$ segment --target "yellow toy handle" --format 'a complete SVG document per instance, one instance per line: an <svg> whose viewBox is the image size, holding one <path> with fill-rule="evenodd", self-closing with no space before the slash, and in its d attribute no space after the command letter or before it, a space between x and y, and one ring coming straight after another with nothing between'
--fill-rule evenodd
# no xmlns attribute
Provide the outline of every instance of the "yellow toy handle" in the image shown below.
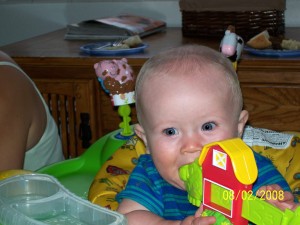
<svg viewBox="0 0 300 225"><path fill-rule="evenodd" d="M10 170L0 171L0 180L2 180L13 176L27 174L31 174L34 172L27 170L20 170L22 169L18 170L16 169L14 170Z"/></svg>

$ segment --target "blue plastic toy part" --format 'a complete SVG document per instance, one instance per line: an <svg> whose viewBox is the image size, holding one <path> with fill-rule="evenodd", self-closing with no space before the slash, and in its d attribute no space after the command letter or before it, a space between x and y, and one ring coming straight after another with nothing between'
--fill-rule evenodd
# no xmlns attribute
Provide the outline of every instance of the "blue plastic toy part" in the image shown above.
<svg viewBox="0 0 300 225"><path fill-rule="evenodd" d="M107 89L106 88L104 84L104 83L103 79L99 78L98 79L99 83L100 83L102 88L105 92L105 93L109 94L109 90Z"/></svg>
<svg viewBox="0 0 300 225"><path fill-rule="evenodd" d="M37 172L51 175L55 177L69 190L77 195L86 199L88 194L89 188L94 178L101 167L106 160L119 148L128 140L128 137L125 138L120 134L121 130L117 130L104 136L97 141L91 146L80 156L74 159L70 159L57 163L51 165L43 168L37 171Z"/></svg>

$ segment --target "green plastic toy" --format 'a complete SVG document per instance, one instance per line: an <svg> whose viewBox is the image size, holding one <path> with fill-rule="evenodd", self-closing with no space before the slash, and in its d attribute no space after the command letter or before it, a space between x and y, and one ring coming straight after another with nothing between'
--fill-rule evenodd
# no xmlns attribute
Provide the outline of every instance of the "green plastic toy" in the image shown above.
<svg viewBox="0 0 300 225"><path fill-rule="evenodd" d="M101 167L106 160L120 147L128 140L125 138L119 138L120 136L121 128L104 136L97 141L85 151L82 155L76 158L67 160L57 163L51 165L43 168L37 171L37 172L51 175L55 177L69 190L77 195L86 199L88 194L89 188L94 178Z"/></svg>
<svg viewBox="0 0 300 225"><path fill-rule="evenodd" d="M195 205L199 207L200 207L203 198L202 173L202 168L198 163L198 159L197 159L191 164L185 165L181 167L179 173L180 177L184 182L185 180L185 185L188 192L188 198L191 204ZM202 214L202 216L215 216L217 220L218 221L214 224L216 225L231 225L232 223L222 214L216 211L208 210L204 210Z"/></svg>
<svg viewBox="0 0 300 225"><path fill-rule="evenodd" d="M119 106L118 111L119 115L122 117L122 121L119 125L119 126L122 130L121 133L121 135L126 136L132 136L134 133L130 125L131 119L130 115L131 113L131 109L129 105L127 104L125 105L123 105Z"/></svg>
<svg viewBox="0 0 300 225"><path fill-rule="evenodd" d="M241 217L255 224L260 225L300 225L300 207L297 208L295 212L288 209L287 208L284 212L280 210L272 205L261 199L249 194L248 192L244 192L242 198L242 213ZM194 205L199 207L203 203L203 199L205 195L210 195L218 196L219 200L214 197L215 203L220 205L226 208L230 207L231 203L233 199L226 199L228 200L221 199L220 191L223 188L216 185L215 189L211 189L210 193L205 193L203 186L203 169L199 162L201 160L197 159L192 163L184 166L180 168L179 172L180 178L184 181L186 189L188 193L188 198L190 202ZM209 210L205 209L202 215L212 215L216 217L217 221L215 224L225 225L232 224L230 221L217 210ZM202 156L207 152L207 148L214 147L218 145L222 146L223 148L227 146L222 144L222 142L217 142L204 147L201 153L200 159L206 158ZM233 142L238 141L240 142L242 140L232 140ZM235 147L235 145L230 145L230 147ZM234 225L240 225L239 223Z"/></svg>

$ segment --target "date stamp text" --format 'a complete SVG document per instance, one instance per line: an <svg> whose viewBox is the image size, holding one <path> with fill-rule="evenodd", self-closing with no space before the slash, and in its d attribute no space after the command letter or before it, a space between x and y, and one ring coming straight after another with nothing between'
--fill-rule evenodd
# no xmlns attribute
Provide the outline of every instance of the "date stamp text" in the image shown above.
<svg viewBox="0 0 300 225"><path fill-rule="evenodd" d="M230 201L239 199L240 197L243 201L245 200L249 200L253 199L249 196L253 195L253 191L251 190L245 191L247 190L239 190L235 192L236 191L230 190L224 190L222 194L223 201L224 200L230 200ZM272 200L276 201L278 200L280 201L284 199L284 191L282 190L261 190L259 199L261 200L265 200L269 201Z"/></svg>

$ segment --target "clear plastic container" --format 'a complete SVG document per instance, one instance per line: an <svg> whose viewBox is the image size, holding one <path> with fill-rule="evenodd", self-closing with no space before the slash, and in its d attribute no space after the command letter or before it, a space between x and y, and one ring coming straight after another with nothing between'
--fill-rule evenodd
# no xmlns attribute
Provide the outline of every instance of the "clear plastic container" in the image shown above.
<svg viewBox="0 0 300 225"><path fill-rule="evenodd" d="M124 216L118 213L91 203L90 202L75 195L62 186L57 179L49 175L37 174L27 174L25 175L19 175L0 181L0 223L3 225L20 225L55 224L64 225L68 224L77 225L95 224L108 225L126 225L127 222Z"/></svg>

